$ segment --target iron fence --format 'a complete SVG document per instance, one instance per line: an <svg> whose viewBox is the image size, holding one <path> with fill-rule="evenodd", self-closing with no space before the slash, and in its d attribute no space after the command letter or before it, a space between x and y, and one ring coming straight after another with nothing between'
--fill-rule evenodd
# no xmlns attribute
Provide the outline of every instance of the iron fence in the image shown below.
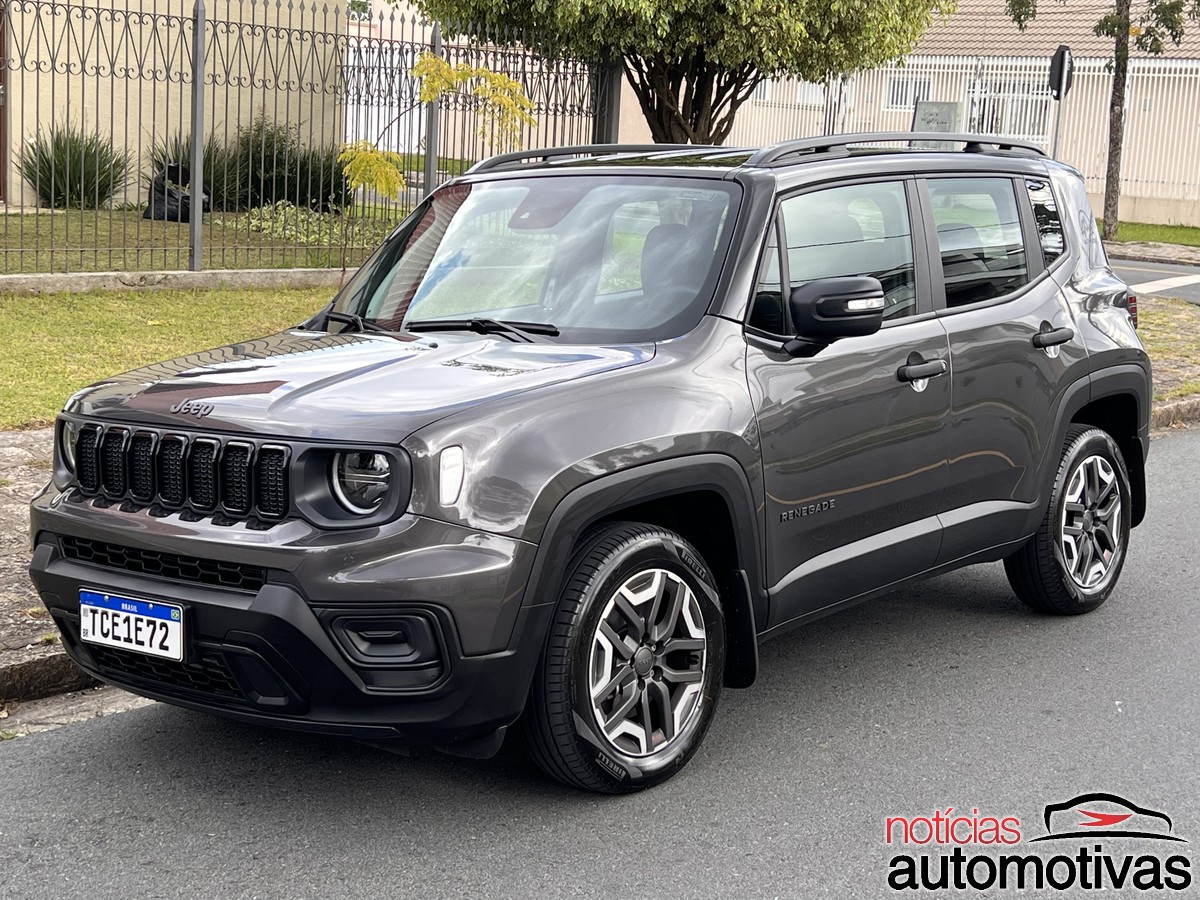
<svg viewBox="0 0 1200 900"><path fill-rule="evenodd" d="M338 0L0 0L0 270L8 272L355 266L428 190L492 152L478 100L468 93L449 94L436 104L421 104L413 66L424 51L506 74L518 81L533 102L534 123L522 129L521 146L533 148L587 142L610 111L599 90L598 67L586 61L545 58L526 48L525 34L442 27L380 3L371 13L356 14ZM365 139L403 155L406 187L398 198L351 191L336 157L342 144ZM204 199L191 188L203 181Z"/></svg>
<svg viewBox="0 0 1200 900"><path fill-rule="evenodd" d="M900 65L882 68L824 85L785 80L767 81L741 111L727 144L749 146L808 135L870 131L907 131L913 124L915 104L923 100L953 102L962 110L962 130L1030 140L1052 149L1058 112L1049 90L1049 58L915 56ZM1200 130L1196 126L1196 111L1200 109L1200 60L1134 59L1129 66L1122 174L1122 197L1188 203L1200 202ZM1083 172L1090 193L1102 194L1107 157L1112 76L1106 59L1075 59L1074 85L1064 104L1058 156Z"/></svg>

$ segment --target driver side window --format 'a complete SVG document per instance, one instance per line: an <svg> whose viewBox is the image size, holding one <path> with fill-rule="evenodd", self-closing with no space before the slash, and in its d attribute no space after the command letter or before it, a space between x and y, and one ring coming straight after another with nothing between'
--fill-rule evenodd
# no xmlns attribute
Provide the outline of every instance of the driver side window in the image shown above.
<svg viewBox="0 0 1200 900"><path fill-rule="evenodd" d="M782 201L780 211L786 243L786 265L789 290L817 279L853 276L873 276L881 282L886 296L885 321L916 314L916 298L912 233L905 184L899 181L849 185L802 194Z"/></svg>

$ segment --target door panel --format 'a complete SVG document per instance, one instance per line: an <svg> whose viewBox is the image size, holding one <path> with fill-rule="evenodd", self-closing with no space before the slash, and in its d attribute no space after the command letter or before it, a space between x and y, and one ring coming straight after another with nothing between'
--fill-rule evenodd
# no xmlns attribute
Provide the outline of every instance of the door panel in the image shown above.
<svg viewBox="0 0 1200 900"><path fill-rule="evenodd" d="M1042 271L1042 257L1026 200L1015 192L1019 183L1006 178L929 180L928 184L941 247L948 308L939 313L950 342L952 401L948 431L949 457L942 521L956 523L945 531L938 564L949 562L985 548L1026 537L1039 518L1047 471L1057 456L1054 415L1063 393L1075 379L1086 376L1087 358L1071 309L1054 279ZM1070 328L1070 338L1045 349L1035 346L1035 335ZM972 248L963 245L960 228L945 219L971 219Z"/></svg>
<svg viewBox="0 0 1200 900"><path fill-rule="evenodd" d="M1045 278L1016 300L989 308L946 316L943 321L949 336L953 395L949 429L950 447L948 481L942 509L949 511L992 501L1032 504L1043 500L1044 476L1059 448L1055 445L1055 412L1065 388L1078 377L1086 376L1086 353L1077 335L1069 342L1058 347L1056 356L1033 346L1033 339L1048 322L1050 328L1075 327L1071 311L1054 280ZM969 551L948 532L940 561L949 561ZM1024 537L1019 533L994 533L996 543ZM1017 527L1027 519L1008 520Z"/></svg>
<svg viewBox="0 0 1200 900"><path fill-rule="evenodd" d="M785 298L798 286L819 278L865 275L877 277L885 291L884 327L875 335L843 339L806 358L790 357L768 342L754 341L748 348L748 379L757 407L767 496L765 517L767 583L772 586L770 628L928 569L936 559L941 527L937 518L945 476L945 425L951 399L948 374L909 382L900 379L902 367L949 360L946 333L933 315L925 228L913 229L920 208L913 180L883 179L810 190L782 200L777 218L778 238L769 248L755 298ZM780 317L784 329L792 328L786 302L780 316L751 316L751 325L767 332Z"/></svg>
<svg viewBox="0 0 1200 900"><path fill-rule="evenodd" d="M948 341L939 321L929 319L887 327L874 336L841 340L810 359L797 359L751 346L748 352L748 378L758 407L767 497L765 516L768 582L780 590L772 598L771 627L933 566L938 548L937 516L945 480L945 424L950 402L949 377L931 378L920 392L897 378L897 371L915 351L927 360L948 359Z"/></svg>

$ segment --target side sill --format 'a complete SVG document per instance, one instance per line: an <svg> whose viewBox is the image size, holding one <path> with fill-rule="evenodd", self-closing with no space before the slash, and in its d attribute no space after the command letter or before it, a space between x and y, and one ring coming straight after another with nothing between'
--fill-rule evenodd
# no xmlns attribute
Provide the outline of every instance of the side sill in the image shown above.
<svg viewBox="0 0 1200 900"><path fill-rule="evenodd" d="M759 644L784 634L794 629L892 592L909 585L971 565L998 561L1018 549L1027 541L1027 537L998 545L935 567L915 575L897 580L885 586L871 590L808 613L772 627L759 634Z"/></svg>

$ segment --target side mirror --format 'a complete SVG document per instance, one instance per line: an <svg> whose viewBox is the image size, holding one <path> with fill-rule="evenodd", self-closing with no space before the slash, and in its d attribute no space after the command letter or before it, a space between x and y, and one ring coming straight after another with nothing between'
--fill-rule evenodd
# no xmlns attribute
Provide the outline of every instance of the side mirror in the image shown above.
<svg viewBox="0 0 1200 900"><path fill-rule="evenodd" d="M802 285L793 290L789 298L789 308L797 334L796 346L827 345L841 338L874 334L881 328L886 304L884 290L879 280L870 276L856 276L819 279Z"/></svg>

